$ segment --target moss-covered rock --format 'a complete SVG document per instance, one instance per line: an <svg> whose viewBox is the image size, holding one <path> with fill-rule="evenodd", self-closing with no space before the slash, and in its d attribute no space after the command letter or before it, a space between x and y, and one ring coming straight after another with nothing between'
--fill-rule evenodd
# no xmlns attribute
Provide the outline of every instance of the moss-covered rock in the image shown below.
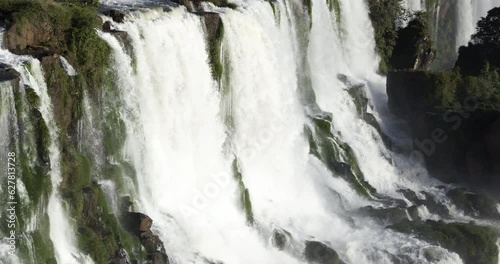
<svg viewBox="0 0 500 264"><path fill-rule="evenodd" d="M448 191L446 194L459 209L463 210L465 214L472 216L489 218L493 218L500 219L500 213L497 208L498 202L492 196L485 193L476 193L470 192L465 189L458 188Z"/></svg>
<svg viewBox="0 0 500 264"><path fill-rule="evenodd" d="M383 224L391 224L398 223L404 220L408 220L408 217L406 213L405 209L399 208L400 207L382 208L376 208L372 206L367 206L360 209L360 212L365 215L375 218Z"/></svg>
<svg viewBox="0 0 500 264"><path fill-rule="evenodd" d="M353 150L346 144L333 135L332 130L332 120L330 114L325 114L320 116L312 117L311 120L312 126L305 126L305 134L308 136L310 148L310 154L314 155L326 165L332 172L336 172L338 176L342 177L353 186L359 194L369 198L372 194L376 193L376 189L372 187L369 183L364 180L364 175L359 167L358 162Z"/></svg>
<svg viewBox="0 0 500 264"><path fill-rule="evenodd" d="M245 187L243 179L243 175L241 173L239 168L237 159L235 159L232 164L232 168L234 177L238 184L238 190L237 190L239 197L240 195L240 200L241 206L245 213L246 219L248 224L252 225L254 223L254 219L251 200L250 198L250 194L249 189Z"/></svg>
<svg viewBox="0 0 500 264"><path fill-rule="evenodd" d="M496 245L498 234L493 230L487 227L477 226L473 224L457 223L447 223L428 220L424 222L406 222L393 225L390 228L400 232L415 234L422 239L438 245L458 254L464 262L464 264L493 264L498 263L498 249Z"/></svg>
<svg viewBox="0 0 500 264"><path fill-rule="evenodd" d="M221 82L222 77L224 68L223 60L222 47L222 43L224 32L224 27L220 15L216 13L208 13L203 15L208 45L209 56L213 78L219 82Z"/></svg>

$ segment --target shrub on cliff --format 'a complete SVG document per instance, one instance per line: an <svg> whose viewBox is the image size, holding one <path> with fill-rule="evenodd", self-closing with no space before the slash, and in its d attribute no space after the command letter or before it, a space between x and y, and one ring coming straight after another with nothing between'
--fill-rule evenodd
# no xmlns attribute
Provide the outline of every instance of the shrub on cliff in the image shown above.
<svg viewBox="0 0 500 264"><path fill-rule="evenodd" d="M97 15L96 1L83 1L77 0L56 2L49 0L0 0L0 17L8 26L6 41L7 48L17 54L25 54L39 57L55 54L60 54L65 56L85 78L86 84L91 94L102 84L105 70L108 66L110 50L106 43L96 34L96 29L100 27L100 21Z"/></svg>
<svg viewBox="0 0 500 264"><path fill-rule="evenodd" d="M460 47L458 59L456 63L456 67L459 68L462 73L466 75L480 75L487 64L490 67L500 68L500 7L490 9L487 16L482 18L477 24L477 32L472 36L472 40L466 47L464 46Z"/></svg>
<svg viewBox="0 0 500 264"><path fill-rule="evenodd" d="M401 0L370 0L368 2L370 11L369 15L372 22L375 33L375 39L377 46L377 50L381 58L379 69L382 73L386 73L389 69L389 59L392 55L393 49L396 44L397 34L397 27L396 23L398 18L403 14L403 9L401 5Z"/></svg>
<svg viewBox="0 0 500 264"><path fill-rule="evenodd" d="M389 60L391 69L427 69L435 57L435 53L432 47L433 44L430 37L427 16L425 13L417 13L406 27L398 30L397 42L394 48L393 53Z"/></svg>
<svg viewBox="0 0 500 264"><path fill-rule="evenodd" d="M492 44L500 47L500 6L492 9L488 12L487 16L482 18L477 24L477 31L472 37L472 42L476 44Z"/></svg>

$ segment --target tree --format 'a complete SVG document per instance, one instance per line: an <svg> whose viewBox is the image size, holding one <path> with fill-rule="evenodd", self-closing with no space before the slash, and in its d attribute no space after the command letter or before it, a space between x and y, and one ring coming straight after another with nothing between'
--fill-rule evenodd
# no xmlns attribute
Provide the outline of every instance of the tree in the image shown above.
<svg viewBox="0 0 500 264"><path fill-rule="evenodd" d="M482 18L477 24L477 31L472 37L472 42L475 44L490 44L500 46L500 6L492 9L488 12L487 16Z"/></svg>
<svg viewBox="0 0 500 264"><path fill-rule="evenodd" d="M486 66L490 67L497 70L500 69L500 7L490 9L487 16L481 19L477 24L477 32L472 37L472 39L468 46L462 46L459 50L459 56L455 66L459 68L461 73L467 75L481 75Z"/></svg>

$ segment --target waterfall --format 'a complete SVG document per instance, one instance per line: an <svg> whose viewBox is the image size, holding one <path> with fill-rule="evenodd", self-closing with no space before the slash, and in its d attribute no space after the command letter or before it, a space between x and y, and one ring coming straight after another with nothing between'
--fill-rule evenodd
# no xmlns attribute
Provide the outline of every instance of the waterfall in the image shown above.
<svg viewBox="0 0 500 264"><path fill-rule="evenodd" d="M150 230L162 240L171 263L301 264L314 262L307 257L307 243L319 242L335 251L344 263L423 263L458 264L463 262L458 254L411 234L400 233L388 227L392 220L380 220L363 209L394 210L404 219L443 220L425 202L430 199L450 213L450 221L468 222L477 219L467 216L449 201L445 193L453 187L431 178L422 164L409 160L408 155L393 151L387 140L400 149L408 149L409 136L401 132L400 121L387 109L386 78L378 74L379 58L366 0L235 0L236 8L205 6L210 11L194 13L181 6L150 0L102 0L106 4L126 9L123 23L102 15L112 29L97 32L112 50L112 66L107 73L104 87L94 99L84 87L79 108L82 117L74 123L76 147L91 168L88 181L77 188L97 188L108 203L95 205L100 217L123 216L122 198L130 196L135 212L146 213L154 222ZM47 191L35 200L30 192L32 187L18 179L19 200L30 206L19 214L27 220L20 235L23 251L16 257L8 257L8 239L0 239L0 262L9 264L38 263L40 236L46 235L48 260L61 264L94 263L81 246L77 221L71 218L61 186L65 187L63 134L51 95L49 76L38 59L13 54L1 47L0 60L20 73L17 82L0 82L0 157L14 148L27 160L26 170L32 169L37 159L36 121L44 122L48 131ZM459 1L457 45L466 43L474 31L475 21L500 0L472 1ZM63 73L76 79L85 76L70 55L56 57ZM401 3L411 13L426 10L425 0L406 0ZM117 142L122 134L124 142L111 151L105 146L109 133ZM126 236L113 230L119 250L125 250ZM332 149L326 162L317 148ZM30 94L39 101L36 107L29 106ZM411 191L420 204L403 194ZM140 250L126 253L131 256L146 253ZM0 198L7 196L1 183ZM220 35L212 36L214 26ZM119 169L110 173L107 166ZM478 220L479 224L491 225L486 221ZM0 170L7 170L0 161ZM0 227L0 235L7 236Z"/></svg>
<svg viewBox="0 0 500 264"><path fill-rule="evenodd" d="M40 111L46 123L49 130L51 141L49 148L50 166L50 175L52 186L52 191L49 198L47 210L49 215L50 223L50 237L54 245L55 255L58 263L94 263L90 259L81 253L76 245L74 230L65 210L61 199L59 195L58 187L62 179L61 157L60 148L58 145L58 136L57 125L53 116L54 114L51 101L47 89L42 68L38 60L32 60L30 66L30 70L21 71L26 81L34 90L40 98Z"/></svg>
<svg viewBox="0 0 500 264"><path fill-rule="evenodd" d="M422 11L425 11L426 8L425 7L426 1L424 0L403 0L402 3L403 7L411 13Z"/></svg>
<svg viewBox="0 0 500 264"><path fill-rule="evenodd" d="M0 134L0 153L2 153L2 159L7 159L7 153L12 152L11 146L16 144L10 141L16 138L11 135L18 133L16 132L17 128L16 111L14 105L14 97L12 84L3 82L5 83L0 84L0 131L3 131ZM0 240L0 259L6 263L20 263L20 261L16 255L9 255L8 251L11 251L9 240L7 241L8 233L0 232L2 236L2 240ZM7 188L2 184L0 191L1 197L7 197L6 193L8 192ZM2 162L0 166L1 171L7 171L7 164ZM0 179L3 183L7 182L7 175L3 173ZM1 207L2 212L7 209L6 205Z"/></svg>
<svg viewBox="0 0 500 264"><path fill-rule="evenodd" d="M312 25L310 34L301 34L295 12L298 1L278 1L279 12L274 12L270 4L264 1L244 2L244 8L236 10L225 9L221 15L224 32L221 47L224 80L219 83L211 75L208 50L202 18L188 13L181 7L167 13L157 9L131 12L123 24L114 24L117 30L128 32L128 41L106 32L100 35L113 48L113 57L122 106L121 115L126 124L127 134L123 155L137 170L138 193L134 203L155 221L153 228L163 240L170 257L175 263L214 261L234 263L303 263L303 243L310 240L322 241L339 251L341 258L353 263L388 263L393 255L405 255L428 264L424 255L430 250L441 256L441 263L461 263L458 255L416 239L387 230L370 220L357 219L354 225L345 219L353 209L372 204L353 190L345 180L336 177L315 157L309 154L309 144L303 128L310 123L299 95L302 88L296 73L301 69L301 56L305 56L312 73L312 86L321 109L332 113L335 130L339 138L351 146L369 183L384 195L400 196L396 190L404 188L434 192L434 182L418 167L402 162L402 157L394 156L386 149L377 131L359 117L347 86L339 80L337 74L344 74L355 83L365 84L366 93L374 100L369 110L379 118L389 116L386 102L384 78L376 74L378 62L371 24L364 1L340 1L342 11L341 24L337 24L334 11L330 11L325 1L312 2ZM269 239L275 231L289 234L289 243L284 251L278 251ZM297 48L303 38L311 40L305 54ZM419 179L411 179L414 172L423 174Z"/></svg>

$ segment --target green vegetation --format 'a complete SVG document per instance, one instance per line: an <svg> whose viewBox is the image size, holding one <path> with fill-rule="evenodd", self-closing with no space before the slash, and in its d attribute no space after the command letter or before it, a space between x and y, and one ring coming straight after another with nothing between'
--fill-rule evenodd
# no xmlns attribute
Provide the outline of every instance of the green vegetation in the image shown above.
<svg viewBox="0 0 500 264"><path fill-rule="evenodd" d="M336 19L337 25L340 25L341 21L341 8L339 0L327 0L327 2L329 9L335 13L335 17Z"/></svg>
<svg viewBox="0 0 500 264"><path fill-rule="evenodd" d="M12 141L10 149L16 150L17 154L17 167L18 177L24 185L29 203L20 196L20 190L16 194L15 201L19 204L25 204L26 206L19 207L16 212L17 221L16 228L16 232L25 234L26 238L18 241L18 255L22 261L30 262L36 256L36 262L43 263L55 263L52 242L49 237L49 220L46 212L42 214L38 212L38 208L46 208L49 195L51 191L51 180L48 174L50 163L48 156L49 146L51 142L48 130L44 120L41 116L37 109L40 105L40 99L34 90L25 86L21 87L13 85L14 104L17 115L17 122L23 124L23 133L19 133L18 142ZM36 224L38 229L32 231L28 231L28 222L35 213L39 213ZM2 232L7 233L7 225L1 226ZM5 221L6 215L1 215L0 220Z"/></svg>
<svg viewBox="0 0 500 264"><path fill-rule="evenodd" d="M82 1L62 1L58 2L47 0L1 0L0 7L1 18L5 19L10 25L9 34L14 35L11 31L16 31L18 42L15 48L16 52L24 54L59 54L64 55L80 74L84 76L85 86L92 96L97 96L109 63L110 48L96 33L95 29L100 27L101 20L97 17L96 0ZM38 36L31 40L35 43L29 43L30 39L26 36L31 34Z"/></svg>
<svg viewBox="0 0 500 264"><path fill-rule="evenodd" d="M386 73L389 69L389 59L392 55L397 39L397 29L396 25L397 19L403 15L403 9L401 5L401 0L382 0L378 1L368 1L370 13L369 15L373 25L375 33L375 39L377 46L377 51L381 58L379 69L381 73Z"/></svg>
<svg viewBox="0 0 500 264"><path fill-rule="evenodd" d="M483 18L478 22L477 33L472 36L472 41L466 46L460 47L458 59L456 63L456 68L458 68L463 75L472 75L476 76L482 74L484 70L495 69L500 69L500 34L498 30L500 22L500 7L489 10L487 17Z"/></svg>
<svg viewBox="0 0 500 264"><path fill-rule="evenodd" d="M477 226L473 224L457 223L445 223L441 221L437 222L428 220L425 222L406 222L400 223L390 226L394 230L405 233L410 233L415 234L421 238L431 243L435 243L449 250L457 253L466 264L491 264L498 263L498 249L496 245L498 234L493 230L487 227Z"/></svg>
<svg viewBox="0 0 500 264"><path fill-rule="evenodd" d="M109 259L114 256L120 242L133 258L140 259L141 249L140 242L123 229L110 209L100 187L91 180L96 170L91 158L77 149L77 128L83 114L83 100L86 93L98 105L104 93L111 88L108 70L110 63L110 49L104 41L99 38L96 29L100 27L101 22L97 15L98 0L85 1L19 0L0 0L0 16L8 22L10 36L14 43L10 48L16 53L32 55L41 58L49 94L53 103L55 119L59 126L60 137L57 143L61 150L61 172L63 179L59 187L61 195L67 204L69 214L75 221L80 247L92 257L96 263L108 263ZM28 153L21 152L22 158L23 179L31 201L36 207L43 196L47 197L51 189L50 177L45 176L46 167L41 166L48 162L48 148L51 138L44 120L32 118L37 157L41 161L32 169ZM104 130L104 145L107 155L117 157L123 145L125 136L124 124L117 112L105 111L106 126ZM19 94L16 101L16 106L26 101L30 109L39 108L40 101L32 89L26 89L26 100ZM36 260L41 263L51 263L53 259L53 250L50 242L40 240L40 235L33 233L34 243L47 243L46 255L37 253L41 258ZM57 56L52 54L64 55L77 71L78 76L68 76ZM110 177L114 179L123 177L121 171Z"/></svg>
<svg viewBox="0 0 500 264"><path fill-rule="evenodd" d="M447 110L459 111L467 108L467 103L470 103L468 99L474 99L477 110L494 110L500 108L500 73L496 70L487 68L483 70L482 74L478 76L462 76L458 71L448 72L425 73L424 78L432 83L427 98L427 108L430 110L437 110L443 112Z"/></svg>
<svg viewBox="0 0 500 264"><path fill-rule="evenodd" d="M239 169L237 159L235 159L232 164L233 174L235 178L238 183L238 191L240 198L241 205L245 213L248 225L249 224L253 224L254 222L253 212L252 207L249 190L245 186L243 181L243 177Z"/></svg>
<svg viewBox="0 0 500 264"><path fill-rule="evenodd" d="M31 108L39 108L40 106L40 98L32 88L26 87L25 89L27 100L28 103Z"/></svg>
<svg viewBox="0 0 500 264"><path fill-rule="evenodd" d="M54 252L52 244L49 233L47 227L46 231L42 231L42 229L35 230L31 235L33 242L33 247L36 253L34 257L36 262L37 263L58 264L54 256ZM48 226L48 222L49 220L47 215L45 215L43 221L45 222L45 226ZM20 240L22 244L25 240Z"/></svg>
<svg viewBox="0 0 500 264"><path fill-rule="evenodd" d="M500 46L500 31L498 30L500 27L500 6L492 9L488 12L487 16L482 18L477 24L477 31L472 37L472 42L476 44L490 44Z"/></svg>
<svg viewBox="0 0 500 264"><path fill-rule="evenodd" d="M372 187L369 183L364 180L364 176L359 166L355 155L352 149L346 144L342 142L335 136L331 133L332 125L331 117L328 116L312 118L312 128L308 126L305 127L305 132L309 139L310 153L315 156L320 160L332 171L334 171L350 183L355 190L361 195L370 199L372 193L376 193L376 189ZM346 168L342 163L346 164L350 167Z"/></svg>
<svg viewBox="0 0 500 264"><path fill-rule="evenodd" d="M219 25L214 36L209 39L209 57L211 65L212 75L214 78L216 80L220 83L223 76L224 66L223 61L222 44L224 32L224 26L221 20Z"/></svg>
<svg viewBox="0 0 500 264"><path fill-rule="evenodd" d="M491 196L485 193L473 193L469 192L464 189L457 188L449 191L446 195L451 199L454 204L466 214L472 216L476 216L494 218L500 218L500 214L497 209L497 201Z"/></svg>
<svg viewBox="0 0 500 264"><path fill-rule="evenodd" d="M426 13L421 12L412 15L411 20L406 27L398 30L397 35L397 42L389 59L389 66L392 70L401 69L427 69L428 67L435 57L435 51L433 48L433 43L430 36L430 32L428 24L428 18Z"/></svg>

